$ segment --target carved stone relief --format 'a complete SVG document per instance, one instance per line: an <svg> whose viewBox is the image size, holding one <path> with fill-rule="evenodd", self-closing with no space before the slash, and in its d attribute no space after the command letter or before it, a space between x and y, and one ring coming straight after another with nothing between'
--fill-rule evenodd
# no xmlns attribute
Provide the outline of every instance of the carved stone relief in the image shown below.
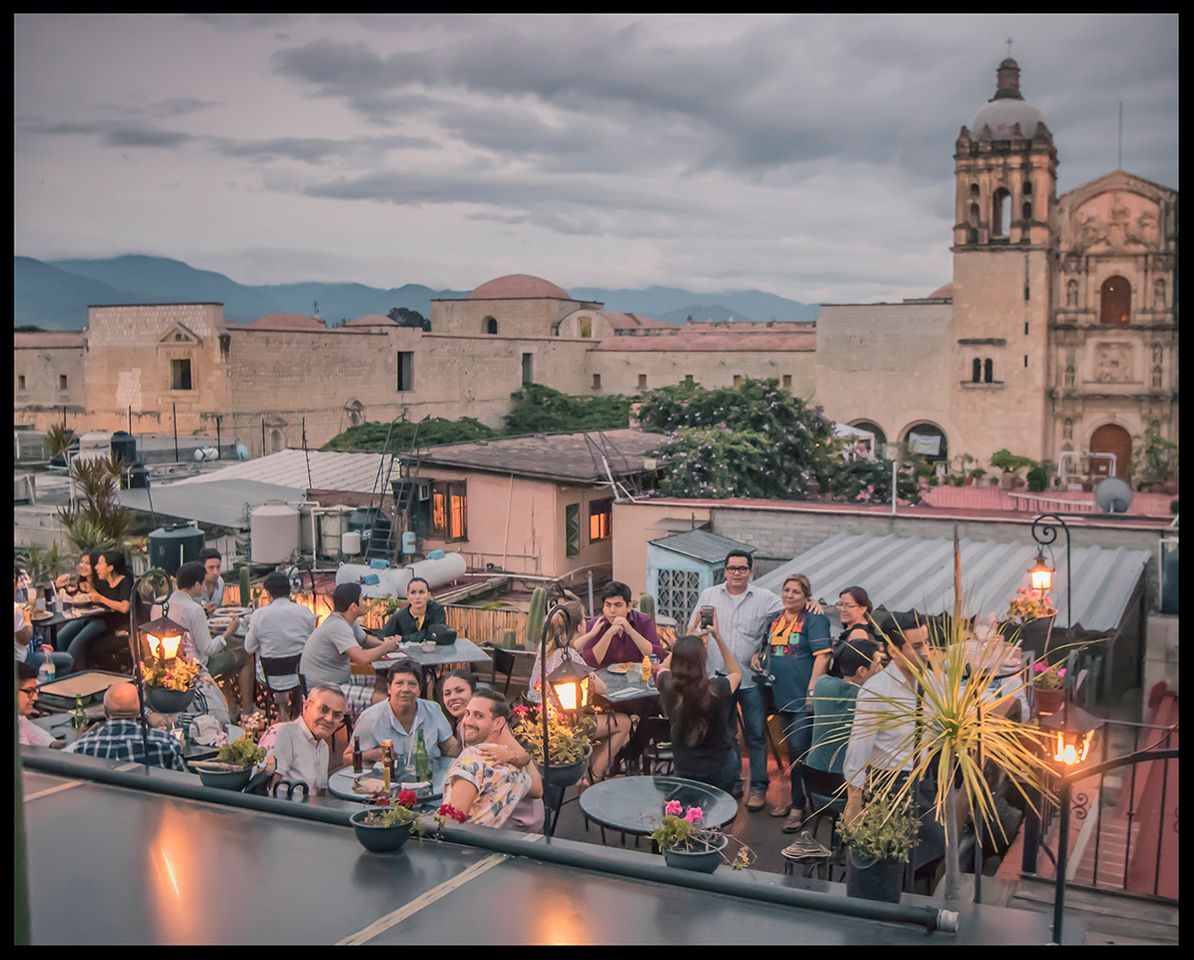
<svg viewBox="0 0 1194 960"><path fill-rule="evenodd" d="M1132 347L1131 343L1104 342L1096 344L1095 357L1095 382L1125 382L1132 379Z"/></svg>

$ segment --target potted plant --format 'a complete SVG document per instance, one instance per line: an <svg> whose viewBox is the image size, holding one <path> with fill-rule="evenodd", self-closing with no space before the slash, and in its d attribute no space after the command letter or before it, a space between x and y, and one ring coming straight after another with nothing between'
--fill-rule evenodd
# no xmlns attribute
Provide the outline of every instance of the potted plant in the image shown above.
<svg viewBox="0 0 1194 960"><path fill-rule="evenodd" d="M149 706L160 713L175 714L182 712L193 700L196 685L202 669L198 662L181 655L162 662L156 659L141 664L143 681Z"/></svg>
<svg viewBox="0 0 1194 960"><path fill-rule="evenodd" d="M563 788L576 784L583 774L592 751L592 736L594 729L590 719L583 717L569 718L560 711L549 708L548 715L549 746L551 765L550 770L544 770L544 732L539 710L525 706L518 706L513 710L517 721L513 731L514 735L524 746L539 766L546 783Z"/></svg>
<svg viewBox="0 0 1194 960"><path fill-rule="evenodd" d="M1006 619L1005 629L1008 641L1019 642L1022 647L1037 656L1048 650L1051 634L1057 611L1050 604L1047 599L1039 596L1037 592L1028 587L1021 587L1014 598L1009 602Z"/></svg>
<svg viewBox="0 0 1194 960"><path fill-rule="evenodd" d="M997 451L991 456L990 461L991 466L1002 471L999 483L1002 489L1009 490L1016 486L1024 487L1025 481L1017 475L1021 469L1030 468L1035 465L1035 461L1028 457L1014 454L1005 448Z"/></svg>
<svg viewBox="0 0 1194 960"><path fill-rule="evenodd" d="M1064 699L1064 679L1067 671L1060 663L1051 665L1043 661L1037 661L1033 666L1034 714L1038 716L1054 714L1060 707Z"/></svg>
<svg viewBox="0 0 1194 960"><path fill-rule="evenodd" d="M211 788L232 790L239 792L248 784L255 766L265 759L266 751L258 746L252 736L246 734L220 748L214 761L192 764L199 774L202 784Z"/></svg>
<svg viewBox="0 0 1194 960"><path fill-rule="evenodd" d="M903 870L918 839L919 822L911 810L910 797L897 800L888 794L880 793L872 796L855 819L839 824L840 835L849 848L847 887L847 896L890 902L900 902Z"/></svg>
<svg viewBox="0 0 1194 960"><path fill-rule="evenodd" d="M421 837L425 830L423 819L416 811L418 800L415 791L401 790L395 800L383 792L374 795L369 806L353 814L350 819L356 838L365 849L374 853L390 853L399 851L413 831Z"/></svg>
<svg viewBox="0 0 1194 960"><path fill-rule="evenodd" d="M970 470L967 476L967 484L977 484L982 478L986 476L986 470L981 467L977 467L971 470Z"/></svg>
<svg viewBox="0 0 1194 960"><path fill-rule="evenodd" d="M703 812L700 807L691 806L685 809L679 801L673 800L666 803L660 825L650 835L656 850L663 855L668 866L696 872L713 873L721 862L726 862L734 869L744 869L756 859L750 848L734 837L703 825ZM732 860L725 857L725 850L731 841L740 846Z"/></svg>

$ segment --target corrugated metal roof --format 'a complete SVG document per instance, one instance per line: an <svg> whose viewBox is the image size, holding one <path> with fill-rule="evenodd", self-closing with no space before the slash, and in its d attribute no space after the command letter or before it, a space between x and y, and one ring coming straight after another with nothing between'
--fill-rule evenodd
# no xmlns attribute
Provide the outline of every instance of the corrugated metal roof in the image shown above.
<svg viewBox="0 0 1194 960"><path fill-rule="evenodd" d="M867 590L874 605L898 611L914 608L931 615L953 609L953 540L840 533L757 580L760 585L778 593L787 574L801 572L811 578L814 596L835 602L841 590L856 584ZM1073 622L1095 631L1117 629L1151 555L1149 551L1091 546L1073 548ZM969 616L992 610L1001 616L1019 588L1030 585L1027 570L1033 565L1038 548L1034 542L1006 543L966 539L960 540L964 615ZM1055 548L1047 560L1056 570L1051 596L1058 611L1056 626L1067 627L1067 578L1064 549Z"/></svg>
<svg viewBox="0 0 1194 960"><path fill-rule="evenodd" d="M709 563L721 563L731 549L745 549L753 555L756 549L754 546L719 535L706 530L696 529L653 540L650 543L673 552Z"/></svg>
<svg viewBox="0 0 1194 960"><path fill-rule="evenodd" d="M238 529L247 528L246 511L271 500L294 502L303 500L304 490L295 488L238 479L224 479L217 481L193 484L181 481L173 484L155 485L148 491L141 489L120 490L119 497L121 505L134 509L149 512L152 496L152 511L164 517L186 519Z"/></svg>
<svg viewBox="0 0 1194 960"><path fill-rule="evenodd" d="M298 449L287 449L280 452L179 481L174 486L203 484L233 479L247 480L305 491L311 489L344 492L370 493L375 489L380 464L383 480L386 470L381 454L310 451L308 455ZM308 479L307 455L310 459L310 483Z"/></svg>

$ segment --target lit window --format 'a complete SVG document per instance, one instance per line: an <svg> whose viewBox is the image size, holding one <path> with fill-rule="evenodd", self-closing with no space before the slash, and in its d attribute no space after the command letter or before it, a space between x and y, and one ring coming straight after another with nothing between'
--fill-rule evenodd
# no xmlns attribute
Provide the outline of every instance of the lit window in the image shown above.
<svg viewBox="0 0 1194 960"><path fill-rule="evenodd" d="M589 506L589 542L595 542L609 538L612 533L612 499L591 502Z"/></svg>
<svg viewBox="0 0 1194 960"><path fill-rule="evenodd" d="M467 481L456 482L435 482L432 488L432 535L437 538L447 540L467 540Z"/></svg>

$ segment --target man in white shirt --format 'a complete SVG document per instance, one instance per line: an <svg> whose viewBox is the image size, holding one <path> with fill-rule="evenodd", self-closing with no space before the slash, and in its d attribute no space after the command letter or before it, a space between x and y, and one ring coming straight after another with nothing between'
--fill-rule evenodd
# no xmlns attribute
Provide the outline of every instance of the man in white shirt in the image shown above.
<svg viewBox="0 0 1194 960"><path fill-rule="evenodd" d="M391 740L398 756L413 755L416 749L418 732L423 730L425 747L430 758L444 756L455 757L460 751L460 747L442 710L436 702L419 698L419 680L414 666L408 661L400 661L390 669L388 681L388 698L369 707L361 713L354 728L354 739L359 739L365 761L371 763L381 757L381 741ZM350 742L344 753L345 764L352 762L353 746Z"/></svg>
<svg viewBox="0 0 1194 960"><path fill-rule="evenodd" d="M364 612L360 584L344 583L338 585L332 593L333 610L309 637L305 645L300 663L300 672L304 677L308 688L322 684L339 687L349 696L347 688L352 686L350 664L371 664L376 660L398 650L401 637L389 637L379 641L370 638L356 621ZM368 704L357 705L350 700L349 706L355 713Z"/></svg>
<svg viewBox="0 0 1194 960"><path fill-rule="evenodd" d="M203 565L195 560L182 565L176 573L176 589L168 600L168 617L185 629L182 653L200 664L203 670L197 685L199 695L193 703L197 709L214 717L225 727L229 722L228 706L223 694L208 670L209 658L223 649L227 639L239 627L239 618L234 616L222 635L213 637L208 626L206 614L196 599L202 591L205 573Z"/></svg>
<svg viewBox="0 0 1194 960"><path fill-rule="evenodd" d="M289 599L290 583L285 574L275 571L264 577L263 586L272 598L270 604L252 612L244 645L245 653L258 655L256 673L258 681L265 685L266 678L260 658L273 659L302 655L307 640L316 629L316 617L311 611ZM274 692L274 698L282 716L290 718L291 692L300 685L297 673L270 677L268 685Z"/></svg>
<svg viewBox="0 0 1194 960"><path fill-rule="evenodd" d="M60 748L64 747L64 741L56 740L53 735L28 719L36 710L38 695L37 671L23 662L17 664L18 682L18 737L20 745Z"/></svg>
<svg viewBox="0 0 1194 960"><path fill-rule="evenodd" d="M329 741L343 720L346 708L345 696L337 686L318 685L310 689L303 705L302 713L297 720L275 725L273 740L267 749L265 765L273 774L272 784L284 780L294 783L304 782L313 794L326 791L329 772Z"/></svg>
<svg viewBox="0 0 1194 960"><path fill-rule="evenodd" d="M915 731L918 692L916 665L923 662L928 641L928 626L915 612L895 615L888 636L889 665L865 682L858 693L850 735L843 764L843 776L847 784L848 798L844 815L848 821L860 813L868 766L885 771L899 770L906 773L912 770L914 755L912 744ZM921 710L927 709L922 696Z"/></svg>
<svg viewBox="0 0 1194 960"><path fill-rule="evenodd" d="M729 552L725 560L725 582L705 589L701 594L689 625L689 633L700 633L701 607L714 607L721 635L739 663L749 663L752 656L759 648L771 619L784 607L777 595L750 582L754 559L749 554L738 550ZM744 671L740 685L733 695L741 711L750 761L750 790L746 805L748 810L757 811L763 809L768 782L764 700L751 675ZM711 646L707 653L707 670L710 677L726 669L720 652ZM731 711L731 742L738 753L737 711Z"/></svg>
<svg viewBox="0 0 1194 960"><path fill-rule="evenodd" d="M222 557L218 550L211 548L204 548L199 554L198 560L204 567L204 577L203 586L197 597L201 605L205 605L210 613L216 608L224 605L225 584L221 575Z"/></svg>

